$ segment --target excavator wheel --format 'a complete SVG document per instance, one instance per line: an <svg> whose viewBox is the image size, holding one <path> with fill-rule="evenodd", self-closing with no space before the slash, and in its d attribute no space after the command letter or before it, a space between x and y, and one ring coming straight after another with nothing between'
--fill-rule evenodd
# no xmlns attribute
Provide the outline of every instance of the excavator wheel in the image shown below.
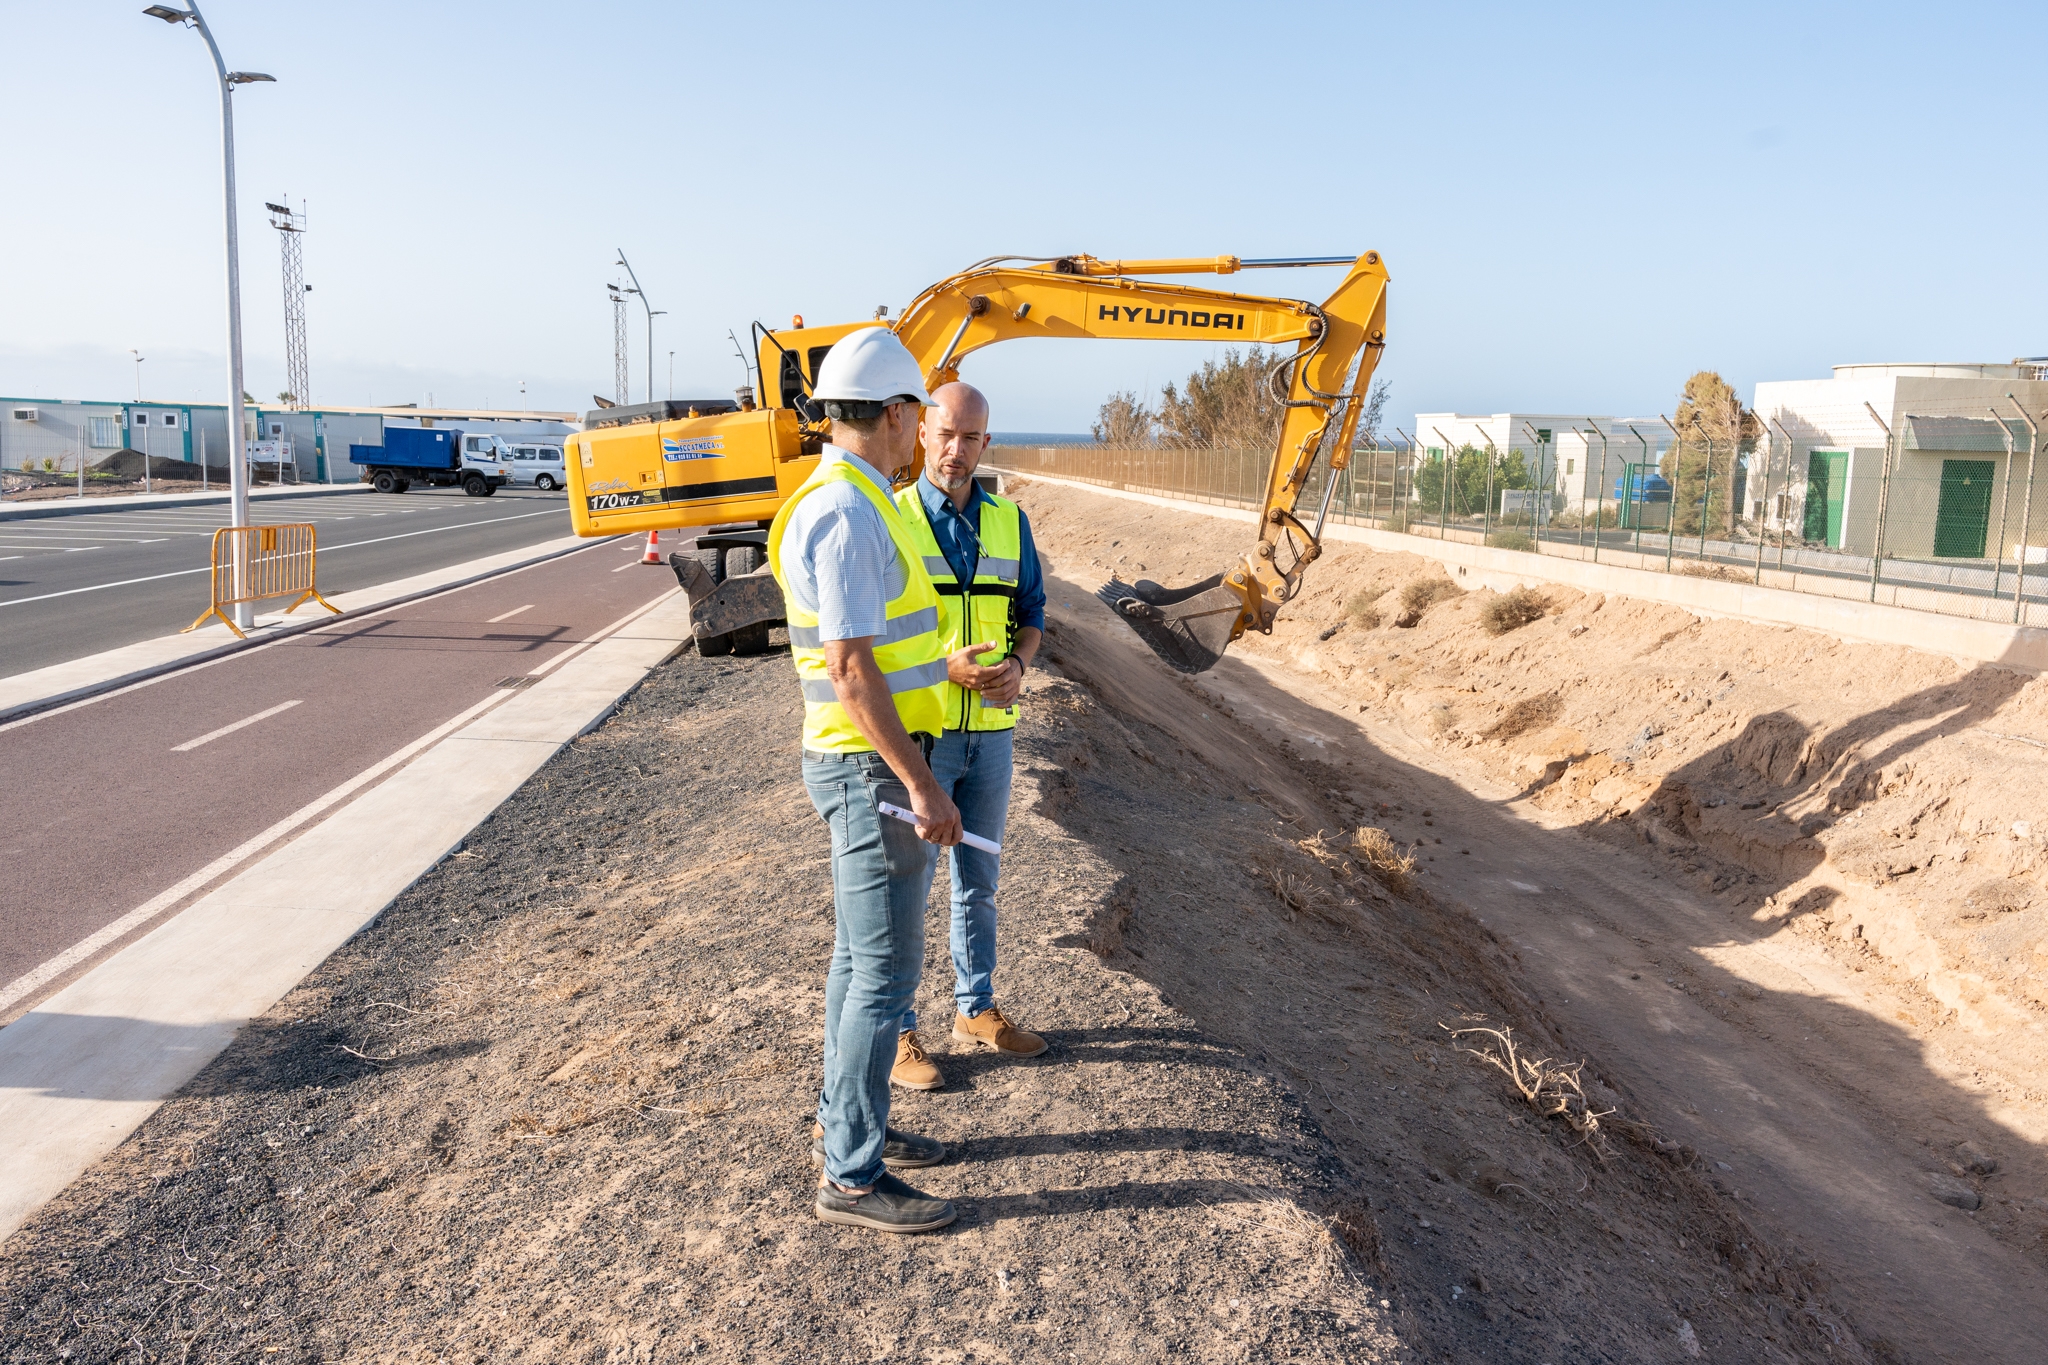
<svg viewBox="0 0 2048 1365"><path fill-rule="evenodd" d="M1222 657L1244 605L1238 592L1223 585L1225 575L1220 573L1184 589L1168 589L1147 579L1130 585L1114 577L1098 591L1097 597L1121 616L1164 663L1181 673L1196 674L1207 671Z"/></svg>

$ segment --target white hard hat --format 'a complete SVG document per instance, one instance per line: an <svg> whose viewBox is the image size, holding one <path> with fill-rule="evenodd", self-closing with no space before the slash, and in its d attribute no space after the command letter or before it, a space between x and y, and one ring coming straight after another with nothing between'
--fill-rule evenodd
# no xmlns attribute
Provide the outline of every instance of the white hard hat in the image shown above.
<svg viewBox="0 0 2048 1365"><path fill-rule="evenodd" d="M813 397L826 405L829 415L852 418L878 416L884 405L901 399L928 406L932 403L916 361L892 331L881 325L855 331L831 347L817 371Z"/></svg>

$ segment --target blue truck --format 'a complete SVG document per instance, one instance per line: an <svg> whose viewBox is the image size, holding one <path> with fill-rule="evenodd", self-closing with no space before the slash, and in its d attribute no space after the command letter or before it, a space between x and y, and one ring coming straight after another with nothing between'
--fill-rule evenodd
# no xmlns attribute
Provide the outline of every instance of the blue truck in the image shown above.
<svg viewBox="0 0 2048 1365"><path fill-rule="evenodd" d="M434 486L461 486L470 497L488 497L511 480L513 452L501 436L454 427L386 427L383 445L350 444L350 462L363 469L362 479L371 483L379 493L404 493L414 481Z"/></svg>

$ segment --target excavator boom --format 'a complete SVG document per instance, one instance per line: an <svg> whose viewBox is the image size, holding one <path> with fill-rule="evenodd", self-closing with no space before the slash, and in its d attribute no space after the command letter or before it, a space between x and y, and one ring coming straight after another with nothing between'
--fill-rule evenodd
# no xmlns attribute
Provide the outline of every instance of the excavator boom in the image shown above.
<svg viewBox="0 0 2048 1365"><path fill-rule="evenodd" d="M1348 465L1356 427L1384 341L1386 273L1376 252L1356 257L1247 261L1234 257L1118 262L1076 256L1029 264L985 263L930 287L909 306L896 331L936 384L956 380L965 357L996 342L1034 336L1239 341L1291 348L1268 375L1285 414L1265 481L1257 540L1251 553L1207 580L1176 589L1112 579L1102 594L1165 662L1185 673L1205 672L1247 628L1269 633L1280 606L1296 594L1303 569L1318 556L1327 496L1311 527L1298 518L1295 507L1321 453L1328 450L1332 476ZM1346 276L1322 304L1141 279L1142 274L1234 273L1248 268L1348 264Z"/></svg>
<svg viewBox="0 0 2048 1365"><path fill-rule="evenodd" d="M892 327L935 385L957 380L966 357L997 342L1033 338L1219 341L1271 346L1282 352L1267 377L1285 413L1266 477L1256 540L1250 552L1209 579L1176 589L1112 579L1102 594L1165 662L1186 673L1205 671L1246 630L1270 631L1280 606L1297 594L1302 573L1316 558L1335 474L1348 464L1357 423L1384 341L1386 272L1376 252L1359 256L1247 259L1231 256L1109 262L1091 257L991 258L934 284L917 296ZM893 325L878 318L872 322L757 330L758 381L739 400L682 400L592 413L569 466L572 516L581 535L758 522L758 527L699 537L695 557L670 556L693 604L701 650L716 640L766 640L764 621L779 602L757 552L766 521L812 469L830 430L807 396L830 346L861 327ZM1348 266L1336 289L1321 304L1147 278L1314 266ZM1311 526L1296 513L1317 460L1327 453L1331 475Z"/></svg>

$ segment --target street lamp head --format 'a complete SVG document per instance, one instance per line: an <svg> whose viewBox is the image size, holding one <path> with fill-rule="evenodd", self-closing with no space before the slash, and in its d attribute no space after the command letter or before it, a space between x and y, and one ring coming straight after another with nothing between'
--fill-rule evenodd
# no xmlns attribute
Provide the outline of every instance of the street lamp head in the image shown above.
<svg viewBox="0 0 2048 1365"><path fill-rule="evenodd" d="M226 80L230 86L258 82L274 83L275 77L263 73L238 71L228 73Z"/></svg>
<svg viewBox="0 0 2048 1365"><path fill-rule="evenodd" d="M191 17L188 11L177 9L162 5L150 5L142 11L146 16L155 17L168 23L184 23Z"/></svg>

